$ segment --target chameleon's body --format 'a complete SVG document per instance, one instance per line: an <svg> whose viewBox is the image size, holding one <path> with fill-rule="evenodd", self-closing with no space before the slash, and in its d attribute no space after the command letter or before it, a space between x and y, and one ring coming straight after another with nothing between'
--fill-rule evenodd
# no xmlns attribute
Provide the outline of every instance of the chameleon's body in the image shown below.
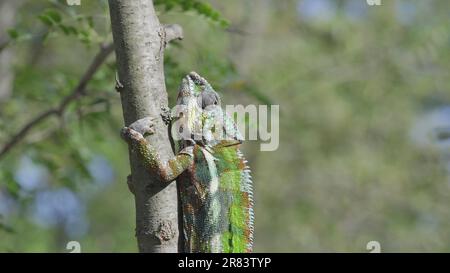
<svg viewBox="0 0 450 273"><path fill-rule="evenodd" d="M178 152L174 158L165 163L161 161L155 149L143 138L142 134L149 130L149 119L138 121L129 128L124 128L122 134L142 160L142 162L152 173L160 176L161 180L169 182L177 178L182 211L182 219L184 248L184 252L251 252L253 243L253 201L250 171L242 154L239 149L241 142L240 136L235 124L220 108L220 98L208 83L196 73L191 73L184 78L178 95L177 104L182 109L178 109L178 125L184 132L185 136L176 140Z"/></svg>

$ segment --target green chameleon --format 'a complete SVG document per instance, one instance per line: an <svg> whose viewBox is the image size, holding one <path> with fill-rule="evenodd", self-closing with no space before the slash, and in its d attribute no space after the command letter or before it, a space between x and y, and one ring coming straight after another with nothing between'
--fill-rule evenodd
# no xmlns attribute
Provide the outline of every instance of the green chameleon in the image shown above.
<svg viewBox="0 0 450 273"><path fill-rule="evenodd" d="M162 162L155 148L142 135L146 133L153 133L153 117L141 119L122 129L122 136L128 143L151 174L159 176L160 180L168 183L177 179L178 192L182 209L182 236L184 248L184 252L210 252L235 253L252 252L253 244L254 219L253 208L253 191L250 172L247 162L239 149L242 139L235 123L220 107L220 97L206 80L194 72L190 72L183 80L179 90L175 115L169 117L172 121L172 139L175 143L176 156L167 162Z"/></svg>

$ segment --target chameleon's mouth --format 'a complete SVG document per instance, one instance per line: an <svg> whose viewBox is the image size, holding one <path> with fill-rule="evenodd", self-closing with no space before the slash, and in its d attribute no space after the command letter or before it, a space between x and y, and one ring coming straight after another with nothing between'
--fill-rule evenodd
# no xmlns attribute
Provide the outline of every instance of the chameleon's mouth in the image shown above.
<svg viewBox="0 0 450 273"><path fill-rule="evenodd" d="M187 76L195 82L199 81L204 80L199 74L193 71L191 72L187 75Z"/></svg>
<svg viewBox="0 0 450 273"><path fill-rule="evenodd" d="M206 84L206 80L203 78L197 73L193 71L186 76L188 78L189 84L205 85Z"/></svg>

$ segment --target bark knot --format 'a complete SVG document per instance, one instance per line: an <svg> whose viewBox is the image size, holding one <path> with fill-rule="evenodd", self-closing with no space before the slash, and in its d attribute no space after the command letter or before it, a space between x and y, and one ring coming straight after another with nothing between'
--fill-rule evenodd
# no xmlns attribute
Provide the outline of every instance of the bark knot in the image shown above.
<svg viewBox="0 0 450 273"><path fill-rule="evenodd" d="M161 243L164 241L168 241L172 239L175 235L176 233L173 227L173 223L171 221L163 220L159 225L157 230L155 233L155 237L157 237Z"/></svg>

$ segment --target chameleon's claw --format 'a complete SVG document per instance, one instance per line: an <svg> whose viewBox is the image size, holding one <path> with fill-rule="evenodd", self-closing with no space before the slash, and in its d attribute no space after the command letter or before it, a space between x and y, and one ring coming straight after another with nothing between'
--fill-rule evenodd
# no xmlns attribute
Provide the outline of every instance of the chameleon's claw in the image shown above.
<svg viewBox="0 0 450 273"><path fill-rule="evenodd" d="M123 127L121 131L121 136L125 141L129 142L132 140L139 140L143 138L143 135L136 131L128 127Z"/></svg>

